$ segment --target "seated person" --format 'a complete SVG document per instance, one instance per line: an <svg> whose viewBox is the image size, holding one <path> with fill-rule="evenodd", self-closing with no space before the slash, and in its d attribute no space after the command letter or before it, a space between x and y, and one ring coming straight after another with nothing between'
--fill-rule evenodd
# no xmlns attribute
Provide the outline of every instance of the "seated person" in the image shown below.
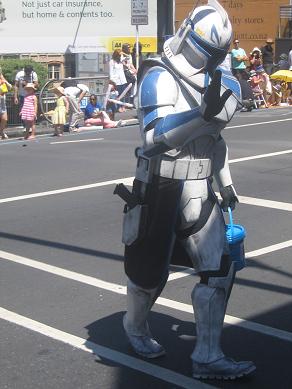
<svg viewBox="0 0 292 389"><path fill-rule="evenodd" d="M247 112L251 111L254 107L254 97L252 89L250 85L247 80L247 74L242 73L241 75L240 73L238 80L240 84L242 96L242 107L241 112Z"/></svg>
<svg viewBox="0 0 292 389"><path fill-rule="evenodd" d="M279 62L275 64L276 70L289 70L288 55L284 53L281 53L279 57Z"/></svg>
<svg viewBox="0 0 292 389"><path fill-rule="evenodd" d="M263 94L264 90L264 83L265 81L261 74L253 70L250 73L250 77L249 79L250 85L255 96L258 95Z"/></svg>
<svg viewBox="0 0 292 389"><path fill-rule="evenodd" d="M97 101L97 96L91 93L89 102L87 105L85 109L85 122L84 122L86 126L90 126L94 125L99 126L103 126L103 128L111 128L118 127L124 125L124 121L121 120L117 121L112 121L106 112L101 110L101 106Z"/></svg>
<svg viewBox="0 0 292 389"><path fill-rule="evenodd" d="M268 101L269 105L272 106L279 106L281 102L282 97L281 86L281 82L278 80L273 80L272 87L272 93Z"/></svg>
<svg viewBox="0 0 292 389"><path fill-rule="evenodd" d="M291 89L289 89L289 83L285 82L286 81L281 81L281 85L282 99L282 103L288 103L290 98L291 93Z"/></svg>

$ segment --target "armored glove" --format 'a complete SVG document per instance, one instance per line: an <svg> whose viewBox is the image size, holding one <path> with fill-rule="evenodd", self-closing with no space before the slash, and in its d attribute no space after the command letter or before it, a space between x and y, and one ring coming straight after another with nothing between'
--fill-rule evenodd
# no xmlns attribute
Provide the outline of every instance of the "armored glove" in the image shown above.
<svg viewBox="0 0 292 389"><path fill-rule="evenodd" d="M219 70L215 70L212 80L207 89L205 93L203 99L205 104L202 104L203 112L203 116L204 120L209 121L214 117L221 112L228 98L231 96L232 92L229 88L220 97L221 85L221 78L222 72Z"/></svg>
<svg viewBox="0 0 292 389"><path fill-rule="evenodd" d="M229 206L233 211L235 208L236 201L237 202L239 202L235 191L232 185L230 185L220 189L220 193L222 198L221 207L225 213L226 212L227 212Z"/></svg>

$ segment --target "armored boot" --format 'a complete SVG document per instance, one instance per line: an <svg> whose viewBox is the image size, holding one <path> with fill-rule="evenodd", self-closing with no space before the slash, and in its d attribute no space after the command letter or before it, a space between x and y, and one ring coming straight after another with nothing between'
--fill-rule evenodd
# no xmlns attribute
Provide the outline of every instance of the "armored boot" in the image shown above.
<svg viewBox="0 0 292 389"><path fill-rule="evenodd" d="M192 293L192 299L195 315L197 336L197 340L195 348L191 356L192 361L193 375L194 378L209 379L233 379L247 375L256 369L255 365L250 361L245 361L237 362L225 356L221 348L221 334L224 320L226 303L226 293L225 288L213 287L203 284L197 284Z"/></svg>
<svg viewBox="0 0 292 389"><path fill-rule="evenodd" d="M128 280L127 287L127 312L124 316L123 321L123 325L127 336L132 347L137 354L147 358L156 358L165 354L165 350L153 337L151 333L147 322L147 318L150 311L162 288L160 287L152 289L144 289L134 284L132 281Z"/></svg>

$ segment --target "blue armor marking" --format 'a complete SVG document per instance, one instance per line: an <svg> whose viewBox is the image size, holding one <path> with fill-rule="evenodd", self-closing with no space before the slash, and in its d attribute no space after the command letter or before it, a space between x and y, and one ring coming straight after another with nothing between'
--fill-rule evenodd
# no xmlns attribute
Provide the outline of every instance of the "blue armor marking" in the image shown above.
<svg viewBox="0 0 292 389"><path fill-rule="evenodd" d="M222 72L222 83L227 89L231 89L232 91L238 99L241 99L241 90L239 82L235 79L235 77L231 75L232 74L223 69L219 67L219 71L220 69Z"/></svg>
<svg viewBox="0 0 292 389"><path fill-rule="evenodd" d="M157 66L150 69L145 77L142 82L141 87L141 94L140 107L143 108L148 107L152 107L156 105L158 105L157 94L157 86L159 78L161 74L166 73L165 69Z"/></svg>
<svg viewBox="0 0 292 389"><path fill-rule="evenodd" d="M147 132L147 129L148 125L152 123L155 119L160 118L164 116L163 114L159 113L159 109L155 107L148 107L150 108L145 108L143 114L143 127Z"/></svg>
<svg viewBox="0 0 292 389"><path fill-rule="evenodd" d="M201 117L201 114L199 108L195 108L195 109L188 111L181 112L168 115L157 123L155 126L154 131L154 138L166 133L171 130L185 124L199 117Z"/></svg>
<svg viewBox="0 0 292 389"><path fill-rule="evenodd" d="M154 66L148 71L141 84L140 89L140 101L139 108L142 113L143 127L145 131L147 128L155 119L163 117L170 113L176 102L178 94L178 87L175 80L173 78L165 68L158 66ZM159 95L164 97L160 99Z"/></svg>

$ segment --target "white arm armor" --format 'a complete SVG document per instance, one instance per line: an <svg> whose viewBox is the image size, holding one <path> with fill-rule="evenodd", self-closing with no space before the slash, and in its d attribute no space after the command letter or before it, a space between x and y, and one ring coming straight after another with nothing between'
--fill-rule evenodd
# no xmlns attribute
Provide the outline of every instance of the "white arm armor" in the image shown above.
<svg viewBox="0 0 292 389"><path fill-rule="evenodd" d="M220 189L227 186L232 185L232 180L229 167L228 158L228 148L223 138L222 139L221 135L215 147L215 153L213 163L214 175L218 185Z"/></svg>
<svg viewBox="0 0 292 389"><path fill-rule="evenodd" d="M155 155L171 149L183 146L199 135L198 131L204 133L203 128L207 123L202 117L200 107L196 107L192 109L185 107L186 110L182 112L176 112L175 107L177 103L179 95L179 86L171 74L165 69L158 66L151 68L141 82L139 96L139 115L142 135L144 139L145 154L149 156Z"/></svg>
<svg viewBox="0 0 292 389"><path fill-rule="evenodd" d="M206 126L210 127L210 123L203 119L205 104L201 103L201 96L184 107L179 107L178 101L179 95L179 86L173 75L168 72L163 66L155 66L148 71L142 81L140 86L139 99L139 115L141 126L141 132L144 139L144 147L145 153L148 157L156 155L175 148L181 148L194 139L206 134ZM236 110L238 99L236 95L240 94L240 87L228 100L222 110L214 119L211 124L214 130L218 129L218 125L222 129L231 118ZM220 87L222 92L226 90L226 87L230 87L234 91L237 82L224 75L224 86Z"/></svg>

